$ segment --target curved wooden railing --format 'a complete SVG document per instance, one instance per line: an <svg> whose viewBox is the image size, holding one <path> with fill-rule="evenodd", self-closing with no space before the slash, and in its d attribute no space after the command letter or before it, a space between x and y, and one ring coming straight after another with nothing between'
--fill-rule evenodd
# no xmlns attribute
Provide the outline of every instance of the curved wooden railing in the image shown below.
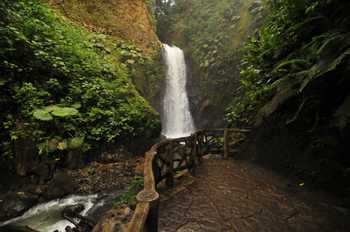
<svg viewBox="0 0 350 232"><path fill-rule="evenodd" d="M153 146L145 155L144 178L144 188L137 196L138 203L131 220L128 224L124 226L124 231L129 232L141 232L145 231L150 232L157 231L158 227L158 219L159 197L157 190L157 186L163 179L168 187L173 187L174 183L174 177L177 172L188 169L194 176L196 168L201 162L201 158L208 153L223 154L226 158L234 153L235 149L244 139L249 130L241 129L234 129L229 129L200 130L188 137L173 139L167 139Z"/></svg>

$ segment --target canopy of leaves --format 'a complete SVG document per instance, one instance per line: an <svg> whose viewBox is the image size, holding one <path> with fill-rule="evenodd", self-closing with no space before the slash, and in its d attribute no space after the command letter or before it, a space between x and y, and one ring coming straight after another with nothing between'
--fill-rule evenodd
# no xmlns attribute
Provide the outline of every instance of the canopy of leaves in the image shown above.
<svg viewBox="0 0 350 232"><path fill-rule="evenodd" d="M7 156L12 156L12 144L15 139L31 138L38 147L41 153L49 153L50 144L64 144L68 146L58 146L63 149L82 147L86 150L98 147L107 143L118 143L138 136L157 135L160 125L158 116L145 100L141 97L129 80L130 70L134 60L138 62L142 58L137 54L132 54L128 60L122 60L125 55L121 51L126 50L120 47L121 41L117 42L104 35L91 33L67 21L58 15L47 6L36 0L5 0L0 2L0 122L1 153Z"/></svg>

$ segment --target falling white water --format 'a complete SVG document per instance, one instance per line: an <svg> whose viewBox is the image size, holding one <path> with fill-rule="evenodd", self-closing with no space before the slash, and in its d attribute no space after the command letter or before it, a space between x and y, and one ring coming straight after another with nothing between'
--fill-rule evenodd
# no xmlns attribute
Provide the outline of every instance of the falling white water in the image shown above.
<svg viewBox="0 0 350 232"><path fill-rule="evenodd" d="M187 77L186 72L186 66L185 59L183 51L179 48L175 46L170 46L166 44L163 44L164 50L164 56L166 63L167 67L166 84L166 89L164 98L163 103L163 108L162 125L163 123L162 133L165 137L170 138L176 138L188 136L193 133L195 129L192 117L189 108L189 103L186 88Z"/></svg>

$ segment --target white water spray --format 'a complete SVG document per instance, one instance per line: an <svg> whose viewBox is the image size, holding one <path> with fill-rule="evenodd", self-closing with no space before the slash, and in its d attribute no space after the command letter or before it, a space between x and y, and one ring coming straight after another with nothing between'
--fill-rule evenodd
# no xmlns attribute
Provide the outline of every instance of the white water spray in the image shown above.
<svg viewBox="0 0 350 232"><path fill-rule="evenodd" d="M70 196L66 198L62 199L55 200L45 203L36 206L26 212L21 216L4 222L0 222L0 231L2 231L1 227L8 225L14 225L20 228L21 227L30 226L30 228L34 229L41 232L51 232L56 230L61 231L65 231L66 226L74 227L73 224L66 220L62 219L62 210L68 206L71 206L80 204L84 205L85 209L80 213L82 216L86 216L89 210L93 207L97 200L98 195L91 195L87 196Z"/></svg>
<svg viewBox="0 0 350 232"><path fill-rule="evenodd" d="M179 48L175 46L171 46L164 44L164 56L166 63L167 67L166 84L166 89L165 96L163 101L162 134L168 138L175 138L184 137L188 136L195 131L193 120L189 108L189 103L186 88L187 77L186 72L186 66L185 59L183 51Z"/></svg>

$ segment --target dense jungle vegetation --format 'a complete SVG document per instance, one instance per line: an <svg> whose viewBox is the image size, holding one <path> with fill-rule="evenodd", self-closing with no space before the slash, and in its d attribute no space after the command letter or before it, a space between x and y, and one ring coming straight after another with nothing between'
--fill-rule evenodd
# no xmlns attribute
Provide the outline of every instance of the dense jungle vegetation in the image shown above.
<svg viewBox="0 0 350 232"><path fill-rule="evenodd" d="M0 58L0 122L1 159L14 157L16 141L29 140L36 146L39 155L58 159L69 150L77 150L84 152L100 148L104 145L127 143L132 139L143 136L148 138L158 135L160 127L159 116L138 92L131 82L137 66L147 66L153 62L132 43L101 34L90 32L70 22L42 2L35 0L6 0L0 2Z"/></svg>
<svg viewBox="0 0 350 232"><path fill-rule="evenodd" d="M306 108L315 115L310 115L308 120L312 121L318 116L321 120L320 104L324 100L333 102L334 111L349 93L344 88L347 82L344 69L348 61L349 47L348 31L350 20L348 16L349 3L334 0L322 1L289 1L284 1L271 1L267 18L265 23L258 33L247 42L242 50L243 56L240 71L240 82L244 92L244 97L238 101L227 114L227 120L233 124L241 123L248 124L254 123L256 111L265 103L270 100L272 101L260 111L258 120L271 114L281 105L294 96L298 95L300 104L294 118L289 123L297 119L302 110ZM320 82L319 79L331 76L335 76L331 82L338 88L336 97L332 99L319 99L324 92L320 91L313 94L307 94L307 91Z"/></svg>
<svg viewBox="0 0 350 232"><path fill-rule="evenodd" d="M254 36L249 39L242 48L239 80L242 91L241 98L235 98L231 108L227 109L226 118L230 125L253 126L260 128L256 135L258 141L255 150L255 158L286 172L292 172L300 178L315 186L320 186L350 199L350 187L348 183L350 166L348 141L350 137L349 116L350 83L348 79L350 47L349 33L350 19L349 15L350 3L337 0L320 1L316 0L282 0L269 2L267 16L263 25Z"/></svg>
<svg viewBox="0 0 350 232"><path fill-rule="evenodd" d="M184 48L191 62L192 75L198 78L195 84L200 86L201 99L208 99L213 106L204 116L211 117L223 108L227 125L235 127L250 127L259 128L253 137L256 143L250 145L250 154L254 160L258 160L285 172L292 172L300 178L307 179L311 182L342 194L350 194L348 183L350 162L346 142L349 138L349 93L350 85L348 77L350 39L348 38L350 19L348 15L350 3L338 0L282 0L260 1L217 1L195 0L191 1L179 0L176 5L164 4L158 20L159 36Z"/></svg>

